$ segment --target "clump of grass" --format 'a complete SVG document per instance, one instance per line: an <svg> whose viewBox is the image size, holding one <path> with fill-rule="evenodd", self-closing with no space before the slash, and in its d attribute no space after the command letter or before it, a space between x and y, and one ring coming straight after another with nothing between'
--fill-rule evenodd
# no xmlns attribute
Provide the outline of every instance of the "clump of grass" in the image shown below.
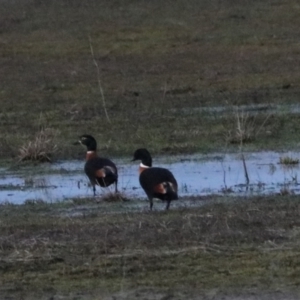
<svg viewBox="0 0 300 300"><path fill-rule="evenodd" d="M28 187L33 187L34 185L34 179L31 175L30 177L26 177L24 180L24 185Z"/></svg>
<svg viewBox="0 0 300 300"><path fill-rule="evenodd" d="M28 160L42 162L51 162L51 158L53 154L57 151L57 146L55 142L55 138L57 134L57 131L51 128L46 128L41 130L35 135L34 139L29 141L19 149L19 161L24 161Z"/></svg>
<svg viewBox="0 0 300 300"><path fill-rule="evenodd" d="M242 144L251 142L255 139L262 129L270 116L268 114L261 124L258 123L256 115L254 116L249 113L239 109L236 109L234 116L235 120L233 124L235 128L228 130L226 137L226 141L232 144Z"/></svg>
<svg viewBox="0 0 300 300"><path fill-rule="evenodd" d="M235 122L234 124L235 128L230 130L228 130L226 138L228 142L233 144L238 143L245 143L253 141L255 129L254 122L252 118L250 118L249 113L245 113L242 111L237 110L234 116L235 116Z"/></svg>
<svg viewBox="0 0 300 300"><path fill-rule="evenodd" d="M280 193L278 193L282 196L290 195L294 195L294 191L293 191L286 185L284 186L280 189Z"/></svg>
<svg viewBox="0 0 300 300"><path fill-rule="evenodd" d="M48 203L44 201L45 200L39 199L27 199L26 201L25 199L24 205L45 205Z"/></svg>
<svg viewBox="0 0 300 300"><path fill-rule="evenodd" d="M11 202L7 200L5 200L1 202L0 203L1 208L3 206L11 206L15 205Z"/></svg>
<svg viewBox="0 0 300 300"><path fill-rule="evenodd" d="M116 193L112 192L109 192L105 194L100 198L101 201L110 202L116 202L129 201L129 200L126 196L126 195L120 192Z"/></svg>
<svg viewBox="0 0 300 300"><path fill-rule="evenodd" d="M94 199L92 198L75 198L71 200L73 204L78 205L87 205L87 204L89 205L93 203L94 203Z"/></svg>
<svg viewBox="0 0 300 300"><path fill-rule="evenodd" d="M109 191L109 192L106 193L102 195L98 198L91 197L87 198L76 198L72 199L72 202L76 205L89 205L94 203L97 202L97 203L102 202L116 202L129 201L129 200L124 193L119 192L117 193Z"/></svg>
<svg viewBox="0 0 300 300"><path fill-rule="evenodd" d="M282 156L281 158L280 156L279 162L280 164L287 165L294 165L299 164L299 160L298 158L294 158L290 156Z"/></svg>

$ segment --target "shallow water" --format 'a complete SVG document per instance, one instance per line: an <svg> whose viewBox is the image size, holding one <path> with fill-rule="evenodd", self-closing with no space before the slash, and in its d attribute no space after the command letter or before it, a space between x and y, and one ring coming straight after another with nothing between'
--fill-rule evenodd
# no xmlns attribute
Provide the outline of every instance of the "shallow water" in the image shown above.
<svg viewBox="0 0 300 300"><path fill-rule="evenodd" d="M297 153L290 152L286 153L264 152L257 153L246 153L245 158L250 184L246 185L243 163L239 154L220 154L164 157L154 158L154 164L171 170L179 183L179 196L189 196L219 194L245 195L274 194L286 191L296 194L300 193L300 188L298 180L299 165L287 168L279 164L279 157L288 156L295 158L300 158ZM66 161L53 164L46 164L35 167L24 167L17 170L1 168L0 187L0 203L8 202L16 204L21 204L28 200L41 200L52 202L73 198L86 197L91 197L93 194L87 178L83 172L84 161ZM115 161L119 169L119 189L129 198L146 198L144 193L139 184L138 177L138 163L132 163L116 159ZM97 188L97 195L107 193L107 189ZM111 191L115 190L112 186Z"/></svg>

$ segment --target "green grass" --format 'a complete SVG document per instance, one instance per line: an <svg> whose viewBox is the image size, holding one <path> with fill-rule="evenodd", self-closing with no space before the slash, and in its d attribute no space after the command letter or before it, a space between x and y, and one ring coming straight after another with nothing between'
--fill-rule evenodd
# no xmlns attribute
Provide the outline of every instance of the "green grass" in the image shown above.
<svg viewBox="0 0 300 300"><path fill-rule="evenodd" d="M184 1L180 0L169 2L152 1L148 3L133 1L94 1L84 4L79 1L53 1L48 3L34 0L16 1L2 3L0 12L1 28L1 41L0 54L2 58L1 69L0 153L2 158L16 157L21 146L32 140L41 127L59 131L56 158L80 157L83 153L70 145L80 133L94 134L104 155L130 155L138 146L146 146L156 153L183 153L211 151L221 151L224 147L226 130L222 123L233 123L233 115L221 120L217 114L215 119L199 112L186 115L181 114L182 109L224 105L298 103L300 67L296 63L299 57L298 36L299 23L297 2L292 0L282 3L276 1L245 3L206 1ZM298 115L286 115L275 114L267 125L269 134L263 134L250 144L249 149L263 149L265 144L274 149L291 146L300 138L297 129ZM90 37L100 72L101 82L111 123L107 122L98 88L97 73L90 51L89 37ZM279 143L278 136L285 137Z"/></svg>
<svg viewBox="0 0 300 300"><path fill-rule="evenodd" d="M300 283L299 248L299 220L300 200L297 196L254 197L245 202L241 197L234 200L227 198L215 198L200 208L173 210L168 212L140 213L106 213L101 210L101 205L80 216L72 217L61 212L86 204L59 203L50 205L42 203L17 206L11 205L2 206L0 213L0 249L1 257L0 278L1 282L0 293L5 296L30 295L31 299L45 299L54 295L70 297L75 294L80 299L92 299L94 294L99 298L121 292L125 295L143 288L147 291L148 297L162 293L174 292L174 299L180 299L182 294L197 295L205 295L213 293L220 297L224 295L251 294L263 296L276 291L284 294L296 292ZM130 299L139 299L138 295L132 295ZM106 206L113 205L106 202Z"/></svg>
<svg viewBox="0 0 300 300"><path fill-rule="evenodd" d="M284 156L280 157L279 163L285 165L295 165L299 164L299 160L298 158L294 158L290 156Z"/></svg>

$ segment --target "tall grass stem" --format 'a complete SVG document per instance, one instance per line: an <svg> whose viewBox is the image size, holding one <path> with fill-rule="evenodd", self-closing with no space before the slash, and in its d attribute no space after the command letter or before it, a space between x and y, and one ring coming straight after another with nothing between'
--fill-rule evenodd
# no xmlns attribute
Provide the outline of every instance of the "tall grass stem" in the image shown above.
<svg viewBox="0 0 300 300"><path fill-rule="evenodd" d="M106 103L102 86L101 81L100 71L99 66L95 58L94 51L93 49L91 37L89 35L89 41L90 49L93 61L94 64L97 70L97 77L98 85L102 100L103 107L106 117L107 121L110 123L111 123L111 121L108 114L106 106Z"/></svg>

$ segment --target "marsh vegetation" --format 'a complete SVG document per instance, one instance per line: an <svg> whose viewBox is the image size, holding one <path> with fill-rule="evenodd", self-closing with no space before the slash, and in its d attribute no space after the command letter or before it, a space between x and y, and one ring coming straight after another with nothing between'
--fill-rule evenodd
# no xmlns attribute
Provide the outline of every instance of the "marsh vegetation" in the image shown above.
<svg viewBox="0 0 300 300"><path fill-rule="evenodd" d="M32 0L0 1L0 103L0 151L1 165L6 160L47 160L82 158L82 150L71 145L78 136L87 132L96 137L102 156L131 157L134 149L145 146L154 154L182 154L214 152L272 150L296 150L300 139L299 115L300 71L299 30L300 26L299 5L296 0L244 1L224 0L126 1L66 0L54 1ZM5 201L0 208L0 299L9 299L257 299L299 299L299 227L300 200L285 187L279 195L246 198L227 196L193 197L201 206L175 208L168 213L157 211L151 214L140 209L126 212L121 201L92 202L88 199L75 199L53 204L34 199L18 206ZM33 186L36 181L28 174L27 184ZM290 164L296 161L283 157L281 163ZM13 165L12 171L25 166Z"/></svg>
<svg viewBox="0 0 300 300"><path fill-rule="evenodd" d="M222 106L230 108L234 105L258 106L256 118L248 117L248 123L257 128L264 124L254 140L246 145L248 150L295 148L300 137L298 114L292 114L283 108L281 112L273 114L264 122L268 115L263 108L273 105L298 103L300 70L298 44L298 4L295 0L239 3L235 1L188 1L152 1L148 3L133 1L91 1L87 3L77 0L50 1L18 0L0 2L1 40L0 54L2 58L0 73L1 79L0 145L1 157L17 156L19 148L33 140L42 127L59 132L55 145L57 145L56 158L79 158L79 150L71 146L73 139L83 133L90 133L97 139L103 155L132 155L132 149L145 146L155 153L191 153L223 149L228 132L236 132L236 110L232 108L232 114L227 114L221 118L218 112L204 112L198 109L204 107ZM237 139L234 133L230 139Z"/></svg>

